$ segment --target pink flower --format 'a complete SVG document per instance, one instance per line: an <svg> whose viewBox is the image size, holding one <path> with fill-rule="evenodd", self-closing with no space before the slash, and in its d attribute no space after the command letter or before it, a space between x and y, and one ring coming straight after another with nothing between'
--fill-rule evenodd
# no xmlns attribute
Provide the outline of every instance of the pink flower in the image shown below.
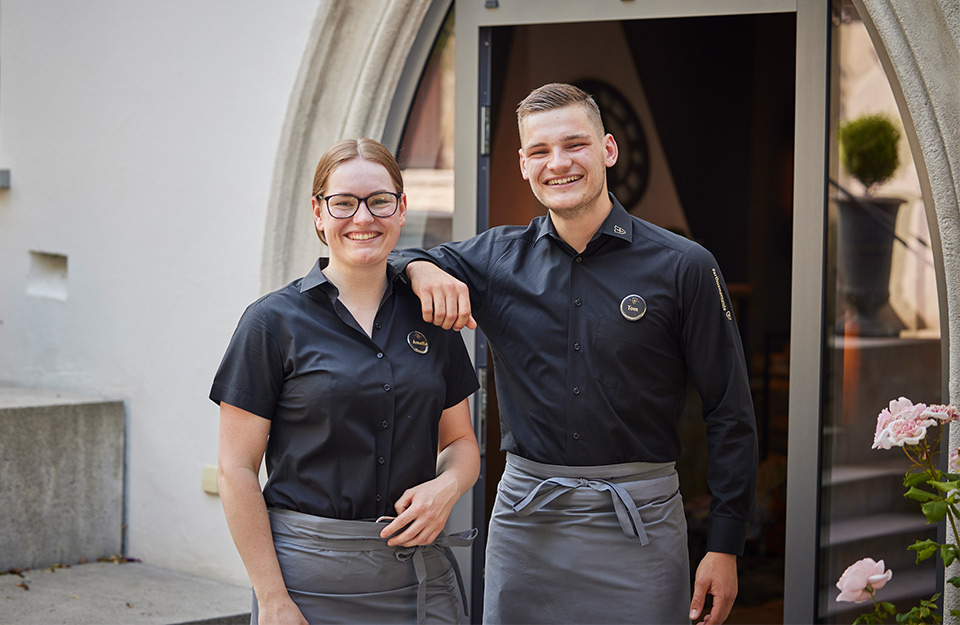
<svg viewBox="0 0 960 625"><path fill-rule="evenodd" d="M960 448L954 448L950 453L948 469L949 473L956 474L960 473Z"/></svg>
<svg viewBox="0 0 960 625"><path fill-rule="evenodd" d="M841 592L836 599L838 602L843 601L861 603L871 599L875 591L883 587L892 577L892 570L884 571L884 560L877 562L870 558L865 558L856 562L847 568L841 576L836 585Z"/></svg>
<svg viewBox="0 0 960 625"><path fill-rule="evenodd" d="M960 420L960 411L952 405L948 404L949 405L929 405L922 416L934 419L941 422L955 422Z"/></svg>
<svg viewBox="0 0 960 625"><path fill-rule="evenodd" d="M925 437L927 428L938 423L937 420L927 414L927 406L923 404L914 404L908 399L902 397L889 403L889 409L884 409L878 416L873 448L889 449L894 446L915 445Z"/></svg>

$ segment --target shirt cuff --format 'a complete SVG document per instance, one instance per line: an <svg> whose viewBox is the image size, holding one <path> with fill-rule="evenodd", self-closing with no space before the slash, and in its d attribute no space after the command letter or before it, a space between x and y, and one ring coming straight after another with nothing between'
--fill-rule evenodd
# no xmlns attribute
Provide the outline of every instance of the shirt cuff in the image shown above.
<svg viewBox="0 0 960 625"><path fill-rule="evenodd" d="M742 556L744 549L749 522L730 518L710 516L706 545L706 551L713 552L727 553Z"/></svg>

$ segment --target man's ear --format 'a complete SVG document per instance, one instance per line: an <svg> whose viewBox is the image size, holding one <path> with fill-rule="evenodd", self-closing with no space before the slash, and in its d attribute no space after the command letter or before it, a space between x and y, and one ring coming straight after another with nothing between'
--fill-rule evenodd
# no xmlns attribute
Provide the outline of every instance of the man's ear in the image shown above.
<svg viewBox="0 0 960 625"><path fill-rule="evenodd" d="M618 147L614 138L611 134L607 133L604 138L604 162L606 167L609 168L616 164L618 157Z"/></svg>
<svg viewBox="0 0 960 625"><path fill-rule="evenodd" d="M525 163L525 158L524 153L522 148L518 150L519 156L519 164L522 177L525 180L530 180L526 170Z"/></svg>

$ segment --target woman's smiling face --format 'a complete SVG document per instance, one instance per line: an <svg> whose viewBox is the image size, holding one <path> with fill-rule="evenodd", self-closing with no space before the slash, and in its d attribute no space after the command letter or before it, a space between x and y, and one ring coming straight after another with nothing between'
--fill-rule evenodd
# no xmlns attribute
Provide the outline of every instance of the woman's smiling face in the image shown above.
<svg viewBox="0 0 960 625"><path fill-rule="evenodd" d="M317 229L323 232L330 250L331 261L355 267L386 262L387 256L396 244L405 221L406 207L406 195L401 195L396 213L389 217L376 217L371 214L366 202L361 202L353 216L344 220L332 217L323 199L313 198L312 205ZM356 158L339 164L330 174L322 195L350 194L362 199L378 192L396 192L395 184L385 167L373 161Z"/></svg>

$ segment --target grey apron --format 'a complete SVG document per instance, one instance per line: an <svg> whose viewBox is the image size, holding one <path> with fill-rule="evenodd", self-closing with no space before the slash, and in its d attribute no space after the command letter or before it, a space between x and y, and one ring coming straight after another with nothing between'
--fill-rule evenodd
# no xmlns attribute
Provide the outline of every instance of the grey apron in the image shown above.
<svg viewBox="0 0 960 625"><path fill-rule="evenodd" d="M330 519L287 510L271 509L269 513L274 545L288 592L308 623L462 623L461 614L466 614L466 600L459 568L450 546L469 546L476 534L476 530L449 535L442 534L430 545L406 548L389 546L378 534L387 523ZM254 594L250 624L258 624L258 605Z"/></svg>
<svg viewBox="0 0 960 625"><path fill-rule="evenodd" d="M690 584L686 524L674 464L631 463L600 466L573 467L541 464L509 453L490 523L486 554L483 623L495 624L568 623L598 624L613 623L689 624Z"/></svg>

